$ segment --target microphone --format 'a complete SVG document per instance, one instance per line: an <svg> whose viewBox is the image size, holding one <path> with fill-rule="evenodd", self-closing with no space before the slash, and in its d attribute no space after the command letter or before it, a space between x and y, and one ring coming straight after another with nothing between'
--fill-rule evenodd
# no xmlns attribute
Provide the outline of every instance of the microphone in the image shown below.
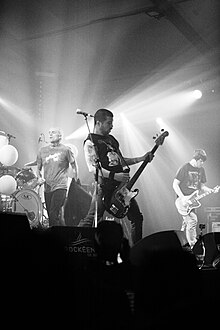
<svg viewBox="0 0 220 330"><path fill-rule="evenodd" d="M42 133L41 133L38 139L38 143L43 141L42 137L45 135Z"/></svg>
<svg viewBox="0 0 220 330"><path fill-rule="evenodd" d="M95 116L88 113L84 112L79 109L77 109L76 114L80 114L85 116L86 117L93 117Z"/></svg>

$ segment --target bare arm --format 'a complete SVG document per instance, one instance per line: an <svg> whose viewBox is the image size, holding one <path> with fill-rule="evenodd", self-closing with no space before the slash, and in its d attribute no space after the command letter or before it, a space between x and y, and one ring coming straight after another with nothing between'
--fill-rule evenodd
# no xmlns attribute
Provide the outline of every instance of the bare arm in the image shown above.
<svg viewBox="0 0 220 330"><path fill-rule="evenodd" d="M41 172L42 168L39 166L38 167L37 165L36 174L38 178L42 178L42 173Z"/></svg>
<svg viewBox="0 0 220 330"><path fill-rule="evenodd" d="M149 162L151 162L154 156L151 152L148 152L142 156L138 157L130 158L124 158L125 161L127 165L132 165L142 162L147 158L148 158Z"/></svg>
<svg viewBox="0 0 220 330"><path fill-rule="evenodd" d="M207 192L210 193L215 191L213 189L208 187L204 184L201 185L201 190L205 191L203 192Z"/></svg>
<svg viewBox="0 0 220 330"><path fill-rule="evenodd" d="M173 182L173 188L176 194L181 198L185 197L184 196L184 195L181 190L179 185L180 183L180 181L175 178Z"/></svg>
<svg viewBox="0 0 220 330"><path fill-rule="evenodd" d="M36 166L37 164L36 170L36 174L38 179L41 179L42 177L42 173L41 173L43 165L42 167L42 163L41 158L39 152L36 159Z"/></svg>
<svg viewBox="0 0 220 330"><path fill-rule="evenodd" d="M77 181L79 177L78 165L76 161L76 158L75 161L70 164L72 168L75 175L75 180Z"/></svg>

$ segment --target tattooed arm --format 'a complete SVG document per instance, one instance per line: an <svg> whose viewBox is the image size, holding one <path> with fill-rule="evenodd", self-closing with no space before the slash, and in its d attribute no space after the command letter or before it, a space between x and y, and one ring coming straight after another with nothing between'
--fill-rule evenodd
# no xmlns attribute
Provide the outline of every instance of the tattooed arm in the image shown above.
<svg viewBox="0 0 220 330"><path fill-rule="evenodd" d="M94 172L95 174L97 162L97 157L93 143L89 140L87 140L84 145L84 152L85 158L89 171L90 172ZM129 177L129 174L127 173L122 172L120 173L115 173L114 178L118 181L124 182L128 181ZM107 170L103 168L102 167L99 171L98 175L106 178L109 178L110 171Z"/></svg>
<svg viewBox="0 0 220 330"><path fill-rule="evenodd" d="M85 144L84 145L84 152L85 158L89 172L95 172L96 168L97 160L97 158L94 145L93 144L90 140L86 140Z"/></svg>

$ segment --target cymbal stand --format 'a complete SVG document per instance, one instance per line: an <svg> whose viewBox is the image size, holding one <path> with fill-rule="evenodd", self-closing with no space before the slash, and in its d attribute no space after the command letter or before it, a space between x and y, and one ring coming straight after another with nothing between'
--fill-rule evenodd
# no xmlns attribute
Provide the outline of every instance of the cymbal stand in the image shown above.
<svg viewBox="0 0 220 330"><path fill-rule="evenodd" d="M16 139L16 137L8 133L5 135L9 138L8 139L10 145L11 138Z"/></svg>

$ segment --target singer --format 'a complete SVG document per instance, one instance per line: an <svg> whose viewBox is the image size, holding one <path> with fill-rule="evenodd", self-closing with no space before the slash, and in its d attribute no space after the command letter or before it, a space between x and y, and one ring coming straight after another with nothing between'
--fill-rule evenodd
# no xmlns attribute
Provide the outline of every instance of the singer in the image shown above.
<svg viewBox="0 0 220 330"><path fill-rule="evenodd" d="M90 172L96 173L97 165L99 170L98 175L98 195L94 192L88 213L84 219L81 219L78 226L90 227L94 226L94 222L96 207L96 198L98 197L97 203L98 207L97 221L100 222L106 209L106 204L102 202L104 197L107 200L111 198L113 192L121 183L125 183L129 181L129 166L144 161L147 156L150 162L153 158L153 155L149 152L142 156L134 158L125 158L123 157L119 147L119 143L110 133L113 127L113 113L107 109L98 109L94 116L94 133L88 135L88 136L84 142L84 148L85 158ZM143 216L135 199L132 199L130 205L127 215L128 219L131 223L131 229L132 243L134 244L142 238L142 232ZM96 164L98 160L100 164Z"/></svg>
<svg viewBox="0 0 220 330"><path fill-rule="evenodd" d="M69 166L70 164L75 174L75 180L78 180L78 167L73 153L71 149L67 146L61 143L62 137L62 132L60 128L51 128L49 131L49 136L50 144L40 148L37 155L37 169L36 173L39 181L42 180L42 169L45 182L44 183L44 194L46 207L49 219L49 227L54 226L64 226L65 222L63 214L63 208L66 197L68 185L68 174Z"/></svg>

